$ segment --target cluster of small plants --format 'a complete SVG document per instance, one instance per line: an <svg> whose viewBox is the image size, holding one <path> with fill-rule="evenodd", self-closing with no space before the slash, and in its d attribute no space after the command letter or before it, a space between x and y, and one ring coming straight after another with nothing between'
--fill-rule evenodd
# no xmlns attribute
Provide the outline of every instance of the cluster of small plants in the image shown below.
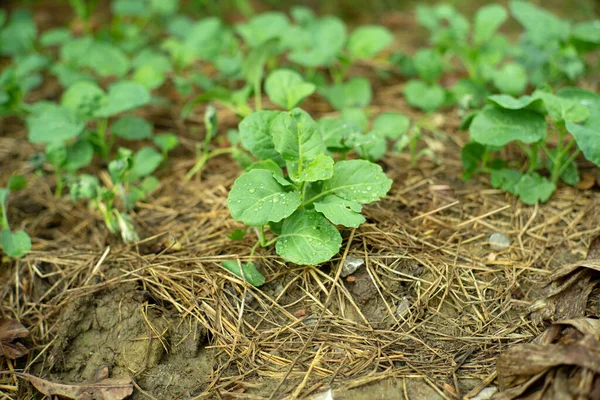
<svg viewBox="0 0 600 400"><path fill-rule="evenodd" d="M594 165L600 165L599 97L596 93L573 86L589 71L599 71L600 20L572 23L528 2L512 0L506 8L495 3L478 9L471 22L450 5L417 6L417 20L430 34L428 48L419 50L412 56L397 51L389 59L408 79L404 92L407 103L428 113L446 107L457 106L463 117L461 128L470 131L470 141L462 148L463 178L469 179L478 173L489 174L492 186L514 194L527 204L548 201L560 181L573 186L580 182L576 158L581 154ZM516 42L512 42L498 30L512 16L524 29ZM527 158L526 164L502 159L503 149L509 145L518 146ZM451 85L442 86L443 77L450 77Z"/></svg>
<svg viewBox="0 0 600 400"><path fill-rule="evenodd" d="M184 179L197 177L211 158L228 154L247 171L234 183L229 202L233 218L256 228L261 246L276 242L267 238L265 228L278 237L275 249L287 260L302 264L316 264L330 259L338 252L342 239L335 225L357 226L365 220L360 214L361 206L385 196L392 183L375 163L385 154L389 140L398 140L408 128L409 119L398 113L385 113L372 120L368 109L372 94L371 83L365 78L348 78L348 69L356 62L376 57L392 43L392 33L380 26L364 26L351 30L336 16L316 16L309 8L295 7L289 15L275 11L252 15L245 22L229 25L216 16L193 20L177 0L112 0L110 21L100 24L93 18L97 1L68 1L78 19L70 26L40 31L29 11L0 12L0 53L11 60L0 76L0 115L19 117L26 123L29 141L42 151L31 158L31 167L39 174L53 174L55 197L88 202L89 208L101 216L109 232L119 234L125 243L140 240L130 212L161 185L154 175L180 140L171 132L158 132L144 113L151 105L180 107L184 119L199 103L206 103L204 138L198 141L196 162ZM19 176L2 191L2 247L7 256L18 257L27 253L32 245L26 233L10 231L6 210L7 195L23 186ZM341 117L316 120L297 107L308 95L319 94L340 112ZM228 148L212 144L219 132L215 104L232 110L241 118L240 129L227 132ZM60 84L62 94L51 101L28 102L29 94L42 87L48 78ZM310 253L294 254L294 245L304 238L310 239ZM263 110L262 96L266 93L271 105L286 111ZM311 239L299 233L309 229L314 232ZM350 177L354 183L351 187L340 183ZM345 159L353 151L360 159ZM232 233L231 238L240 237L242 231Z"/></svg>
<svg viewBox="0 0 600 400"><path fill-rule="evenodd" d="M385 197L392 183L377 162L391 149L397 153L409 149L413 167L421 156L434 154L420 144L423 130L432 129L431 114L443 107L456 107L463 118L462 128L470 131L470 141L462 150L465 180L478 173L490 174L492 185L513 193L529 204L548 200L560 180L572 185L578 183L577 155L600 166L600 101L597 94L573 86L587 71L599 67L600 21L571 24L528 2L512 0L507 8L494 4L479 8L471 22L449 5L418 6L416 19L430 34L429 45L413 54L390 53L394 35L382 25L350 27L333 15L318 16L306 7L292 7L289 14L278 12L254 13L247 0L231 1L247 17L244 22L229 24L215 12L203 8L203 15L214 15L195 20L178 0L112 0L110 20L100 23L94 18L97 1L69 0L77 20L70 26L40 31L29 11L0 12L0 55L11 59L0 75L0 116L15 116L26 122L29 141L41 150L30 162L38 174L54 174L54 196L88 203L91 210L101 216L109 232L120 235L125 243L139 240L131 211L161 186L154 174L168 161L169 153L179 145L178 135L157 129L145 115L151 106L178 109L183 120L203 105L205 134L198 139L195 163L185 176L186 181L199 176L211 158L227 155L235 159L243 171L229 192L228 203L233 218L249 227L234 231L229 238L240 241L250 230L258 236L255 248L271 246L287 262L315 265L335 257L343 241L338 227L356 228L365 221L361 207ZM390 66L408 79L403 93L408 103L424 112L424 117L413 121L398 112L373 113L370 107L373 92L370 80L350 72L354 65L365 62ZM27 233L10 231L6 210L9 193L26 185L22 177L16 175L0 193L3 252L12 257L24 256L32 245ZM337 113L318 119L299 107L308 96L321 96ZM29 102L30 94L50 79L61 86L61 94L48 101ZM252 263L229 262L224 267L256 284L264 282ZM239 128L220 133L217 108L227 108L240 117ZM525 30L514 44L498 30L512 16ZM519 146L527 158L525 168L502 159L504 146Z"/></svg>

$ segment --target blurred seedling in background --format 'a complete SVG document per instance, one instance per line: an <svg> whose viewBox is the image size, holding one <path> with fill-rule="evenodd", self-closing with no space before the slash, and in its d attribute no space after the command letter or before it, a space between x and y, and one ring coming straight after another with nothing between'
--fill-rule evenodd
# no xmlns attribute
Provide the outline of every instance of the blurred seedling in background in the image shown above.
<svg viewBox="0 0 600 400"><path fill-rule="evenodd" d="M21 175L13 175L10 179L6 188L0 188L0 245L4 253L10 257L15 258L19 258L25 256L31 249L31 240L28 234L22 230L16 231L12 231L9 224L7 212L8 202L10 193L25 188L27 183L25 177Z"/></svg>
<svg viewBox="0 0 600 400"><path fill-rule="evenodd" d="M162 155L151 147L141 148L135 155L131 150L124 148L118 148L117 157L108 163L108 172L111 184L104 186L96 176L85 174L79 175L70 186L70 196L73 201L84 199L90 200L90 206L100 212L107 228L112 234L119 233L125 243L138 242L139 238L129 212L133 210L136 202L145 200L149 194L158 188L159 184L158 179L151 175L158 167L163 160Z"/></svg>

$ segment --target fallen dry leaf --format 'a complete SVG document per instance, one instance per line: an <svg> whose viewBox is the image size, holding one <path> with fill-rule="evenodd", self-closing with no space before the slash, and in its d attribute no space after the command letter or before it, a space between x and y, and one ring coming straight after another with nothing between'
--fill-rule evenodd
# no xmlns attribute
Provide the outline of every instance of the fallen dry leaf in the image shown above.
<svg viewBox="0 0 600 400"><path fill-rule="evenodd" d="M18 339L24 338L29 336L29 331L21 324L18 321L10 319L0 318L0 355L12 359L16 359L25 355L30 351L22 344L15 341Z"/></svg>
<svg viewBox="0 0 600 400"><path fill-rule="evenodd" d="M531 318L537 324L575 318L584 316L588 303L588 298L599 282L600 274L600 238L595 238L589 247L586 261L563 266L552 274L549 279L550 283L544 288L544 298L533 303L531 307Z"/></svg>
<svg viewBox="0 0 600 400"><path fill-rule="evenodd" d="M534 343L517 345L511 348L500 355L497 362L498 381L500 391L491 398L495 400L536 399L600 399L600 342L596 334L600 331L600 321L592 318L578 318L560 322L552 325L537 338Z"/></svg>
<svg viewBox="0 0 600 400"><path fill-rule="evenodd" d="M596 179L594 175L585 173L581 175L581 179L579 183L577 183L576 187L581 190L588 190L594 187L596 183Z"/></svg>
<svg viewBox="0 0 600 400"><path fill-rule="evenodd" d="M27 380L39 391L47 396L61 396L69 399L78 400L121 400L129 396L133 393L133 386L130 378L106 379L102 381L88 384L66 384L49 381L26 373L15 374Z"/></svg>

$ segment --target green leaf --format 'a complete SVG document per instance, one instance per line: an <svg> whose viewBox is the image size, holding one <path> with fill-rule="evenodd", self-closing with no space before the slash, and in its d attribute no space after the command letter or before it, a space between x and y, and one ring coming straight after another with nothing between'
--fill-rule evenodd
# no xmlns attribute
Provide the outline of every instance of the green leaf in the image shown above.
<svg viewBox="0 0 600 400"><path fill-rule="evenodd" d="M417 51L413 59L413 65L419 76L427 82L431 83L435 82L440 78L443 69L442 58L438 51L431 49L423 49L418 51Z"/></svg>
<svg viewBox="0 0 600 400"><path fill-rule="evenodd" d="M247 229L240 229L236 228L229 234L227 234L227 237L232 240L236 241L240 241L244 239L248 231Z"/></svg>
<svg viewBox="0 0 600 400"><path fill-rule="evenodd" d="M150 65L143 65L135 70L135 72L133 75L133 81L143 86L149 90L153 90L159 88L165 82L166 78L166 73Z"/></svg>
<svg viewBox="0 0 600 400"><path fill-rule="evenodd" d="M301 6L291 6L290 13L293 19L298 25L305 26L309 24L314 21L315 17L314 12L309 7Z"/></svg>
<svg viewBox="0 0 600 400"><path fill-rule="evenodd" d="M310 115L304 111L296 108L289 112L282 112L271 122L271 133L276 150L280 154L282 159L288 162L297 162L299 166L303 165L307 160L311 160L324 153L326 149L325 145L317 129L317 125Z"/></svg>
<svg viewBox="0 0 600 400"><path fill-rule="evenodd" d="M485 43L492 38L500 26L505 22L508 17L508 14L505 8L497 4L490 4L480 8L475 15L474 20L474 25L473 40L475 45L479 46Z"/></svg>
<svg viewBox="0 0 600 400"><path fill-rule="evenodd" d="M328 148L335 150L344 148L344 139L350 135L355 134L361 134L362 132L359 126L352 122L337 118L321 118L317 123L320 132L323 140Z"/></svg>
<svg viewBox="0 0 600 400"><path fill-rule="evenodd" d="M185 38L184 47L181 52L188 55L183 57L195 56L205 60L214 60L221 51L221 48L224 42L223 37L226 31L221 20L216 17L209 17L195 23L191 30Z"/></svg>
<svg viewBox="0 0 600 400"><path fill-rule="evenodd" d="M123 17L141 17L145 15L148 11L146 2L137 0L115 0L111 3L111 7L114 14Z"/></svg>
<svg viewBox="0 0 600 400"><path fill-rule="evenodd" d="M513 63L507 63L499 70L494 73L493 78L494 85L500 92L516 96L521 94L527 86L527 73L525 69L521 64Z"/></svg>
<svg viewBox="0 0 600 400"><path fill-rule="evenodd" d="M347 139L345 143L356 151L360 157L372 161L376 161L382 158L385 154L387 150L387 142L384 135L383 135L377 131L372 131L367 134L357 133L359 134L350 135Z"/></svg>
<svg viewBox="0 0 600 400"><path fill-rule="evenodd" d="M514 188L514 192L525 204L532 205L536 204L538 202L546 202L551 196L556 189L556 185L545 178L535 173L524 175L516 184Z"/></svg>
<svg viewBox="0 0 600 400"><path fill-rule="evenodd" d="M160 182L159 179L154 176L146 176L142 181L140 185L139 186L140 190L146 195L150 194L156 190L160 186Z"/></svg>
<svg viewBox="0 0 600 400"><path fill-rule="evenodd" d="M0 243L4 252L10 257L17 258L23 257L30 252L32 246L30 237L26 232L20 231L12 232L8 230L2 230L0 237L1 242Z"/></svg>
<svg viewBox="0 0 600 400"><path fill-rule="evenodd" d="M556 93L559 97L577 101L580 104L589 108L600 108L600 97L597 93L579 88L571 87L563 87Z"/></svg>
<svg viewBox="0 0 600 400"><path fill-rule="evenodd" d="M591 43L596 44L600 44L600 20L596 20L592 21L587 21L575 24L571 33L574 38L583 42Z"/></svg>
<svg viewBox="0 0 600 400"><path fill-rule="evenodd" d="M369 122L369 118L365 110L361 108L357 107L349 107L351 108L346 108L342 110L340 117L342 120L350 123L357 127L361 133L367 129Z"/></svg>
<svg viewBox="0 0 600 400"><path fill-rule="evenodd" d="M321 213L334 224L349 227L358 228L358 226L367 220L359 213L362 211L362 206L357 202L346 200L334 195L330 195L319 201L314 203L315 210Z"/></svg>
<svg viewBox="0 0 600 400"><path fill-rule="evenodd" d="M296 182L313 182L325 180L331 178L333 175L334 160L330 157L320 153L317 157L310 161L305 162L304 166L299 173L295 173L298 171L298 166L294 163L291 165L288 164L288 171L290 171L290 177Z"/></svg>
<svg viewBox="0 0 600 400"><path fill-rule="evenodd" d="M477 171L479 167L479 163L482 159L485 153L486 149L484 145L474 142L470 142L464 146L461 150L461 159L463 166L463 179L467 180L471 178L473 174Z"/></svg>
<svg viewBox="0 0 600 400"><path fill-rule="evenodd" d="M391 45L393 41L393 37L390 31L385 27L377 25L366 25L358 28L353 31L348 40L347 48L351 58L356 59L368 59L375 56L386 48Z"/></svg>
<svg viewBox="0 0 600 400"><path fill-rule="evenodd" d="M547 112L554 120L559 121L563 120L577 123L586 120L589 116L589 109L577 100L560 97L544 91L538 90L532 95L538 98L542 99Z"/></svg>
<svg viewBox="0 0 600 400"><path fill-rule="evenodd" d="M249 283L256 287L262 286L266 280L264 276L258 270L252 262L245 264L240 263L237 261L224 261L222 263L223 267L240 278L245 279Z"/></svg>
<svg viewBox="0 0 600 400"><path fill-rule="evenodd" d="M85 57L80 60L80 65L89 67L101 77L109 77L111 76L122 77L129 71L130 63L125 53L117 47L107 43L95 42L88 51Z"/></svg>
<svg viewBox="0 0 600 400"><path fill-rule="evenodd" d="M84 129L85 125L83 121L79 121L71 110L59 106L53 105L45 108L40 114L34 114L27 118L28 134L29 141L33 143L51 143L62 142L76 137L80 135Z"/></svg>
<svg viewBox="0 0 600 400"><path fill-rule="evenodd" d="M280 165L285 164L276 150L271 133L271 126L273 121L280 113L279 111L261 110L253 113L243 119L239 125L239 133L243 146L255 156L262 160L267 160L271 159Z"/></svg>
<svg viewBox="0 0 600 400"><path fill-rule="evenodd" d="M386 112L379 115L375 120L372 127L373 131L379 132L389 139L396 140L398 139L406 133L410 125L410 119L406 116L402 114L394 112Z"/></svg>
<svg viewBox="0 0 600 400"><path fill-rule="evenodd" d="M342 242L342 238L335 226L331 224L328 220L316 211L298 210L283 222L281 234L277 239L276 246L277 253L286 261L301 265L316 265L329 260L338 252Z"/></svg>
<svg viewBox="0 0 600 400"><path fill-rule="evenodd" d="M101 107L106 101L106 94L96 83L83 81L72 84L63 94L61 98L61 105L66 108L84 117L91 117L95 111Z"/></svg>
<svg viewBox="0 0 600 400"><path fill-rule="evenodd" d="M150 0L150 4L152 12L159 15L164 16L171 16L176 13L179 7L179 0Z"/></svg>
<svg viewBox="0 0 600 400"><path fill-rule="evenodd" d="M97 177L91 175L85 174L80 174L76 179L70 186L70 195L73 201L77 201L81 199L88 199L95 198L98 194L100 190L100 183Z"/></svg>
<svg viewBox="0 0 600 400"><path fill-rule="evenodd" d="M152 138L152 133L153 127L151 123L142 118L133 116L125 116L118 119L112 124L111 129L112 133L119 137L129 140L140 140Z"/></svg>
<svg viewBox="0 0 600 400"><path fill-rule="evenodd" d="M143 106L149 103L151 99L150 94L147 89L137 83L124 81L113 84L109 87L105 105L98 110L95 114L98 117L108 117Z"/></svg>
<svg viewBox="0 0 600 400"><path fill-rule="evenodd" d="M266 224L270 221L277 222L289 216L299 207L301 202L299 191L287 191L274 177L271 171L258 169L254 169L243 174L236 180L228 196L228 203L232 217L237 221L241 221L245 224L251 226L262 226Z"/></svg>
<svg viewBox="0 0 600 400"><path fill-rule="evenodd" d="M12 175L9 180L7 186L7 188L11 191L16 191L24 189L27 185L27 181L25 177L22 175L17 175L19 174L15 175Z"/></svg>
<svg viewBox="0 0 600 400"><path fill-rule="evenodd" d="M289 21L286 15L280 12L265 12L254 16L246 23L236 25L236 30L244 40L250 47L256 47L270 40L280 38L285 33L289 26Z"/></svg>
<svg viewBox="0 0 600 400"><path fill-rule="evenodd" d="M413 106L421 109L427 112L433 112L443 105L445 98L445 90L439 85L435 84L429 85L422 81L412 80L406 83L404 91L405 96L408 103Z"/></svg>
<svg viewBox="0 0 600 400"><path fill-rule="evenodd" d="M327 16L314 21L307 27L309 39L309 45L298 48L294 48L288 55L289 60L297 64L307 67L314 67L327 66L331 65L337 61L337 56L346 42L347 33L345 25L338 17Z"/></svg>
<svg viewBox="0 0 600 400"><path fill-rule="evenodd" d="M158 151L151 147L145 147L137 151L133 159L133 165L130 171L131 180L136 180L151 174L156 170L163 160L163 156Z"/></svg>
<svg viewBox="0 0 600 400"><path fill-rule="evenodd" d="M545 178L535 173L522 175L519 171L511 169L505 169L493 170L491 176L491 182L492 186L516 195L526 204L532 205L538 202L546 202L551 196L556 189L556 185Z"/></svg>
<svg viewBox="0 0 600 400"><path fill-rule="evenodd" d="M544 116L529 110L512 110L496 108L488 108L477 114L470 125L470 134L471 140L484 145L503 146L513 141L518 140L525 144L534 143L542 140L546 137L547 125Z"/></svg>
<svg viewBox="0 0 600 400"><path fill-rule="evenodd" d="M255 162L245 168L246 172L254 169L258 169L267 170L273 173L273 175L283 178L284 176L283 171L279 165L272 160L260 160L262 161Z"/></svg>
<svg viewBox="0 0 600 400"><path fill-rule="evenodd" d="M518 110L526 108L531 108L537 111L544 112L542 107L543 101L539 97L535 96L530 96L526 95L518 98L515 98L509 95L502 94L500 95L492 95L487 98L490 102L499 106L506 109L514 110Z"/></svg>
<svg viewBox="0 0 600 400"><path fill-rule="evenodd" d="M0 50L0 55L12 56L21 55L30 51L34 48L35 41L38 31L37 27L32 15L28 10L16 10L12 13L10 21L4 28L0 30L0 41L1 45Z"/></svg>
<svg viewBox="0 0 600 400"><path fill-rule="evenodd" d="M570 121L566 121L566 128L573 136L579 148L583 153L586 159L600 167L600 108L594 108L590 110L590 118L583 124L577 124Z"/></svg>
<svg viewBox="0 0 600 400"><path fill-rule="evenodd" d="M60 57L62 61L74 67L79 67L84 64L84 60L86 56L89 52L94 42L93 38L89 36L84 36L72 40L67 42L61 47L60 52Z"/></svg>
<svg viewBox="0 0 600 400"><path fill-rule="evenodd" d="M353 78L344 83L335 84L330 87L323 90L322 93L333 107L338 110L342 110L348 108L362 108L366 107L370 104L372 96L372 88L369 80L365 78Z"/></svg>
<svg viewBox="0 0 600 400"><path fill-rule="evenodd" d="M154 144L161 149L164 155L169 152L179 145L179 141L177 135L169 133L162 134L154 135L153 140Z"/></svg>
<svg viewBox="0 0 600 400"><path fill-rule="evenodd" d="M89 165L92 161L94 154L94 149L92 145L89 141L80 139L76 142L66 147L66 158L65 162L63 166L65 170L70 172L74 172L80 169Z"/></svg>
<svg viewBox="0 0 600 400"><path fill-rule="evenodd" d="M344 199L357 202L363 204L367 204L376 201L385 196L390 189L393 181L387 177L379 165L363 160L345 160L337 163L334 167L334 173L332 178L324 182L322 192L318 197L324 197L325 195L334 194Z"/></svg>
<svg viewBox="0 0 600 400"><path fill-rule="evenodd" d="M526 30L529 38L535 43L542 46L545 42L557 40L560 41L566 41L569 36L570 27L569 23L558 18L549 12L536 6L529 2L517 0L513 0L509 2L509 7L512 14Z"/></svg>
<svg viewBox="0 0 600 400"><path fill-rule="evenodd" d="M492 187L501 189L511 193L515 193L514 189L516 185L522 177L522 175L519 171L511 169L504 168L502 169L492 170L490 179Z"/></svg>
<svg viewBox="0 0 600 400"><path fill-rule="evenodd" d="M242 74L248 84L254 84L261 81L263 77L265 65L269 57L273 55L278 41L272 40L264 43L257 47L252 49L252 50L244 60L241 67Z"/></svg>
<svg viewBox="0 0 600 400"><path fill-rule="evenodd" d="M124 182L125 174L130 171L133 164L133 152L129 149L120 147L117 152L117 156L115 160L110 161L108 165L108 170L112 183L116 185Z"/></svg>
<svg viewBox="0 0 600 400"><path fill-rule="evenodd" d="M307 97L314 93L317 87L314 84L305 82L301 75L294 71L282 69L279 69L272 72L266 80L265 85L265 90L271 102L284 108L290 110L295 107Z"/></svg>
<svg viewBox="0 0 600 400"><path fill-rule="evenodd" d="M136 56L132 62L132 68L138 68L146 66L150 66L159 71L164 72L170 72L173 68L170 61L168 57L162 53L155 50L149 49L144 49Z"/></svg>

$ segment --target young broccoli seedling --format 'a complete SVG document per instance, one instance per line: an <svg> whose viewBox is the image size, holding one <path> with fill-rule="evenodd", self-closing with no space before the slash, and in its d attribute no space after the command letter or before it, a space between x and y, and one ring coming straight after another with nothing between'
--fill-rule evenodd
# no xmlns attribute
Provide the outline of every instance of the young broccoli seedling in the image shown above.
<svg viewBox="0 0 600 400"><path fill-rule="evenodd" d="M256 111L240 123L239 132L244 147L260 160L250 166L235 182L228 196L228 205L234 219L255 228L259 239L252 252L260 245L264 247L276 244L276 252L286 260L297 264L314 265L330 260L340 249L342 238L335 225L357 227L366 220L360 213L362 206L378 200L388 192L392 183L379 166L365 160L345 160L337 162L327 154L326 140L316 122L303 110L296 108L288 112L270 111ZM267 225L276 238L268 239L265 230Z"/></svg>
<svg viewBox="0 0 600 400"><path fill-rule="evenodd" d="M108 170L112 186L108 187L102 186L96 176L85 174L80 174L70 186L70 194L73 201L84 199L90 200L91 204L101 213L107 228L111 233L120 233L124 243L136 242L139 238L128 212L135 208L135 202L143 200L158 187L159 183L157 179L151 175L164 159L159 152L149 146L141 149L134 155L132 151L121 147L117 153L117 157L108 164ZM122 207L117 208L114 202L118 199Z"/></svg>
<svg viewBox="0 0 600 400"><path fill-rule="evenodd" d="M516 98L506 95L493 95L488 98L489 105L463 123L469 130L472 142L463 148L463 161L466 179L478 172L490 173L492 185L514 194L527 204L547 201L556 189L559 179L570 185L578 184L579 176L575 160L581 154L592 163L600 166L600 158L599 137L597 131L600 121L600 97L595 93L575 88L564 88L555 93L545 90L537 90L532 95ZM527 156L527 168L523 171L519 169L511 169L503 159L492 159L491 155L511 143L515 143ZM539 174L539 170L549 171L549 178ZM557 143L551 147L551 139L554 135ZM541 153L546 156L545 161L540 157Z"/></svg>

